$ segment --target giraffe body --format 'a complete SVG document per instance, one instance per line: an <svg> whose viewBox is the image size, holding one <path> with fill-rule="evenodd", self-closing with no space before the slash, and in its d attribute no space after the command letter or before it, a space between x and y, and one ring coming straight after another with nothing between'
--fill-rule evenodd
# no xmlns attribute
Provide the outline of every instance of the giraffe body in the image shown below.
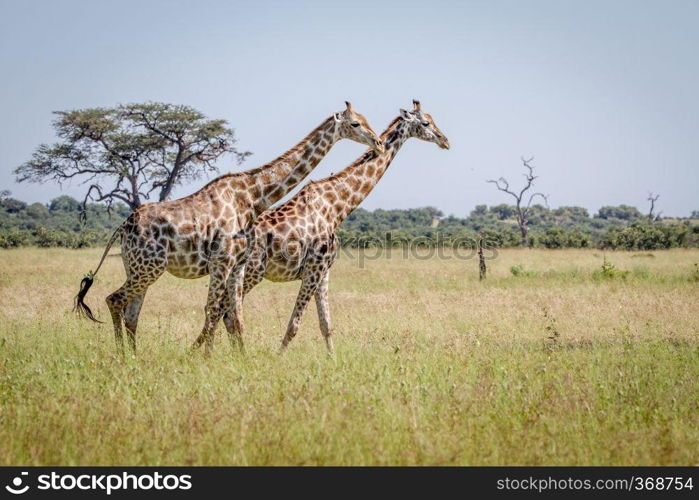
<svg viewBox="0 0 699 500"><path fill-rule="evenodd" d="M112 236L100 262L100 267L115 238L120 234L122 257L126 273L126 282L106 299L114 325L117 348L123 352L122 320L126 328L130 345L135 350L137 322L147 289L166 271L180 278L192 279L210 275L210 280L205 311L206 317L204 326L193 347L198 347L205 342L207 354L211 350L214 330L224 311L223 307L229 302L226 296L227 283L231 276L242 276L252 234L252 223L258 215L296 186L320 161L338 140L346 138L363 143L381 151L382 145L364 117L353 110L348 102L347 109L330 117L293 148L272 162L256 169L220 176L192 195L177 200L145 204L134 211ZM83 300L92 283L92 275L84 279L76 301L76 308L94 320L92 313Z"/></svg>
<svg viewBox="0 0 699 500"><path fill-rule="evenodd" d="M422 113L419 102L414 101L414 111L401 110L401 115L393 121L381 136L385 149L383 153L369 151L341 172L319 181L311 182L292 198L281 206L264 212L254 223L250 253L246 261L242 283L234 284L232 310L241 310L244 296L264 279L277 282L301 280L301 287L281 345L284 349L297 333L299 322L311 298L315 298L321 330L329 353L333 353L332 330L328 298L329 272L339 250L339 242L335 234L337 227L365 198L381 178L404 142L411 137L434 142L444 149L449 149L449 142L428 114ZM242 338L242 323L230 325L231 340Z"/></svg>

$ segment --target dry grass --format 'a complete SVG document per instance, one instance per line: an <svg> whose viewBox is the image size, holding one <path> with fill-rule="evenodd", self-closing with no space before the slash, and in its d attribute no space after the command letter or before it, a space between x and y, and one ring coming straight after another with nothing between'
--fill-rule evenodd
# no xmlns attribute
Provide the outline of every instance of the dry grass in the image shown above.
<svg viewBox="0 0 699 500"><path fill-rule="evenodd" d="M68 312L82 274L96 265L101 249L81 251L26 249L0 252L0 464L697 464L699 460L698 382L699 282L692 278L698 251L607 253L608 260L629 275L606 278L595 273L603 263L600 251L504 251L491 263L488 281L478 283L476 261L428 259L381 258L364 263L344 257L336 264L331 281L331 307L336 328L336 359L326 358L312 304L299 333L284 356L275 354L299 284L261 284L246 302L246 357L234 354L223 335L218 335L212 359L186 353L202 324L207 280L183 281L166 275L149 292L139 326L139 356L123 362L116 358L111 324L95 325L75 318ZM109 257L87 299L102 319L109 321L103 298L124 280L120 259ZM526 272L514 277L509 268L517 264Z"/></svg>

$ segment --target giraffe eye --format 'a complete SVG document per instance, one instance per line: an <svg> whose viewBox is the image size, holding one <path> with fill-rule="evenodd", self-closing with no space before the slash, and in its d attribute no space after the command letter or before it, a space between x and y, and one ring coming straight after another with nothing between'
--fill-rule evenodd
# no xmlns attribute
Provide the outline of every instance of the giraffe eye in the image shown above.
<svg viewBox="0 0 699 500"><path fill-rule="evenodd" d="M421 123L424 127L428 127L429 126L429 122L425 121L422 121Z"/></svg>
<svg viewBox="0 0 699 500"><path fill-rule="evenodd" d="M353 122L352 121L351 126L356 128L357 127L361 124L358 122Z"/></svg>

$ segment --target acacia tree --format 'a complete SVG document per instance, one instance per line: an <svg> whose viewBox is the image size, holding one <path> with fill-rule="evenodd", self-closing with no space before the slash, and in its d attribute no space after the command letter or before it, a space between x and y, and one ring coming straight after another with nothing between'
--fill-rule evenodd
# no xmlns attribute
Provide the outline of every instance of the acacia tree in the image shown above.
<svg viewBox="0 0 699 500"><path fill-rule="evenodd" d="M526 181L521 190L517 191L511 189L508 181L503 176L496 180L490 180L486 181L495 185L497 189L510 195L515 199L515 215L520 230L522 241L522 246L529 246L528 229L528 218L532 203L537 196L542 198L547 206L549 197L540 192L535 192L530 195L525 204L524 201L527 197L527 193L533 186L533 182L538 177L533 174L534 168L531 164L533 157L526 159L522 156L521 160L527 171L524 175Z"/></svg>
<svg viewBox="0 0 699 500"><path fill-rule="evenodd" d="M218 171L215 161L225 154L232 154L240 164L251 153L238 151L233 130L228 128L225 120L209 120L200 112L188 106L159 103L121 105L113 108L94 108L55 112L57 119L52 123L61 142L51 145L43 144L38 147L30 160L14 170L18 182L55 182L61 185L74 179L87 186L82 207L89 201L105 202L109 208L115 200L124 202L133 210L155 194L157 201L167 201L176 185L201 178L205 174Z"/></svg>

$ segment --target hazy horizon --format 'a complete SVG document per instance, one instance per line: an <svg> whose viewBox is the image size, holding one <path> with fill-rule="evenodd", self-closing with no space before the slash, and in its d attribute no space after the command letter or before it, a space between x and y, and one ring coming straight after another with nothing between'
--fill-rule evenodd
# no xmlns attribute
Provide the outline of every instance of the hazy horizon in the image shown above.
<svg viewBox="0 0 699 500"><path fill-rule="evenodd" d="M646 212L648 191L661 194L655 208L666 216L687 216L699 207L699 100L696 92L699 75L699 2L625 2L444 2L357 2L347 6L315 1L286 2L158 1L147 2L3 2L0 6L0 63L3 69L0 136L0 189L9 189L19 200L45 202L64 193L81 199L84 191L77 182L61 191L56 185L15 184L12 170L30 158L38 144L54 142L52 111L152 100L190 105L212 118L225 118L236 131L239 148L255 153L239 168L229 159L219 164L222 172L255 167L278 156L349 99L378 132L417 97L449 138L453 149L446 151L417 140L408 141L381 182L360 207L370 210L432 206L461 218L479 204L494 205L513 201L485 180L505 176L514 187L522 181L520 156L536 156L537 190L550 195L550 206L578 205L594 214L601 206L627 204ZM365 150L361 145L341 141L307 180L318 179L347 166ZM197 191L206 181L177 187L175 198Z"/></svg>

